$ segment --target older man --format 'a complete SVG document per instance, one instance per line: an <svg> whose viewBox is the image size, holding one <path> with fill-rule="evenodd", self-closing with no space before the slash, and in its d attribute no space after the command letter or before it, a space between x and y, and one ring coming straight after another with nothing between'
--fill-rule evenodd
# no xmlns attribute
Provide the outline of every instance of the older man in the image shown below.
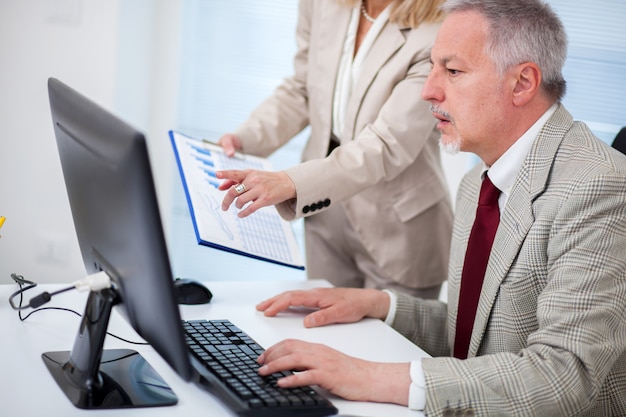
<svg viewBox="0 0 626 417"><path fill-rule="evenodd" d="M288 339L270 348L260 358L262 374L288 369L305 370L280 381L282 387L316 383L345 398L400 403L438 417L456 406L458 412L477 415L574 416L626 416L626 165L626 158L598 140L584 124L575 121L560 102L566 88L561 73L566 54L566 36L559 18L541 0L448 0L443 7L447 14L431 53L432 69L421 95L431 103L445 149L474 152L483 162L465 176L458 193L450 257L448 303L419 299L395 292L335 288L281 294L258 305L270 317L294 304L320 308L305 318L305 326L356 321L367 316L385 320L433 356L407 364L384 364L353 359L327 347Z"/></svg>

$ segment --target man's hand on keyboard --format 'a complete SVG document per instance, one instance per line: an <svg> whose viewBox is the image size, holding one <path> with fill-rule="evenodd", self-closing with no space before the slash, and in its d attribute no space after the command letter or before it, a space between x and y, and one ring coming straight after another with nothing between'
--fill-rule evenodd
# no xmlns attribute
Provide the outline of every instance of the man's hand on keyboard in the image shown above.
<svg viewBox="0 0 626 417"><path fill-rule="evenodd" d="M318 309L304 317L304 327L316 327L336 323L349 323L358 321L365 317L377 318L382 320L386 318L389 308L389 295L382 291L371 289L341 288L318 288L309 290L289 291L280 294L258 304L256 308L267 316L273 316L292 307L305 307Z"/></svg>
<svg viewBox="0 0 626 417"><path fill-rule="evenodd" d="M266 350L257 360L262 365L258 373L264 376L276 372L291 370L299 370L295 374L279 379L277 383L281 388L288 388L306 385L318 385L336 395L350 400L384 402L389 402L407 405L409 392L410 381L409 363L381 363L367 361L351 357L324 345L290 339L280 342Z"/></svg>

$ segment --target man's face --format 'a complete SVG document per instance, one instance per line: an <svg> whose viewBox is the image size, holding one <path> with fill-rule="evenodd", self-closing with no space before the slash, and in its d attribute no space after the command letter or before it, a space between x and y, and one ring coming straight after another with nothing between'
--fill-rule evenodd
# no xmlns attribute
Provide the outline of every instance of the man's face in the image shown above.
<svg viewBox="0 0 626 417"><path fill-rule="evenodd" d="M503 134L502 129L506 129L506 113L508 108L506 83L498 74L492 60L485 51L488 29L487 21L476 12L455 12L447 17L441 27L431 53L432 69L422 92L422 98L430 102L433 107L433 113L439 121L437 127L442 132L441 141L443 147L449 150L459 150L475 153L488 163L492 163L494 151L493 147L497 148L498 134Z"/></svg>

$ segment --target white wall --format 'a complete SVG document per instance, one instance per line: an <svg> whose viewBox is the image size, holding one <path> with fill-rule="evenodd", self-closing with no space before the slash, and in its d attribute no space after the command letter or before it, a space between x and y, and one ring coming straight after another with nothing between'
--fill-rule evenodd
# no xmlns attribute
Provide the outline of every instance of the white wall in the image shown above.
<svg viewBox="0 0 626 417"><path fill-rule="evenodd" d="M37 282L69 282L82 278L84 271L69 209L50 118L46 83L49 76L58 78L147 133L157 190L167 231L178 225L171 215L173 208L171 201L178 180L166 131L175 125L178 92L176 63L178 56L180 0L0 0L0 132L0 214L8 218L0 232L0 283L11 283L10 273L15 272ZM444 157L452 192L466 168L466 156ZM198 249L193 243L187 248L169 248L180 255L187 266L191 253L201 257L211 249ZM282 269L267 267L265 275L275 277L283 273Z"/></svg>
<svg viewBox="0 0 626 417"><path fill-rule="evenodd" d="M53 76L70 83L106 107L110 107L113 102L116 82L118 1L2 0L0 4L0 54L2 61L0 68L0 128L2 133L0 157L0 213L8 219L0 232L0 283L10 283L10 272L16 272L36 281L71 281L79 278L84 272L77 245L58 158L47 98L47 78Z"/></svg>
<svg viewBox="0 0 626 417"><path fill-rule="evenodd" d="M171 72L172 60L168 54L178 55L170 49L177 41L170 34L177 31L178 1L170 0L156 4L150 0L0 0L0 126L0 214L8 218L0 232L0 283L10 283L10 273L15 272L38 282L67 282L82 278L84 270L74 231L54 138L49 109L46 84L49 77L57 78L149 133L155 129L163 132L170 125L175 87L175 83L158 81L160 77L176 77ZM152 156L159 159L161 151L156 150Z"/></svg>

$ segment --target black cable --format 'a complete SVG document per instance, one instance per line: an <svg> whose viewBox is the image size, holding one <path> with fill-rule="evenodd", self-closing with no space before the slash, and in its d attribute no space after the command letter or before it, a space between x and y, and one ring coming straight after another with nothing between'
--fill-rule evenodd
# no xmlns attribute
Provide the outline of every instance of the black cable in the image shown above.
<svg viewBox="0 0 626 417"><path fill-rule="evenodd" d="M24 321L33 314L39 311L46 310L58 310L70 312L80 317L81 317L81 314L80 314L74 310L68 308L58 307L43 307L34 310L30 312L25 316L21 318L21 310L18 314L21 321Z"/></svg>
<svg viewBox="0 0 626 417"><path fill-rule="evenodd" d="M37 286L37 283L24 279L24 276L12 273L11 278L19 285L20 289L12 294L9 299L11 306L18 311L18 316L21 321L24 321L34 313L45 310L57 310L70 312L82 318L82 315L74 310L62 307L46 307L36 308L40 305L50 300L51 296L65 292L75 288L74 286L64 288L60 290L51 293L45 292L30 300L29 305L23 307L23 294L24 292ZM130 344L139 345L147 345L150 343L132 341L113 334L107 331L106 334L119 340ZM28 313L26 316L22 317L22 311L28 308L33 308L34 310ZM18 295L20 296L19 303L16 307L13 300ZM40 304L37 303L44 299L47 299Z"/></svg>
<svg viewBox="0 0 626 417"><path fill-rule="evenodd" d="M23 276L12 273L11 277L19 286L19 290L13 293L9 298L9 302L12 308L16 310L22 309L23 299L23 292L24 292L37 286L37 283L24 279ZM16 306L13 301L14 298L19 295L20 296L19 305L20 306Z"/></svg>

